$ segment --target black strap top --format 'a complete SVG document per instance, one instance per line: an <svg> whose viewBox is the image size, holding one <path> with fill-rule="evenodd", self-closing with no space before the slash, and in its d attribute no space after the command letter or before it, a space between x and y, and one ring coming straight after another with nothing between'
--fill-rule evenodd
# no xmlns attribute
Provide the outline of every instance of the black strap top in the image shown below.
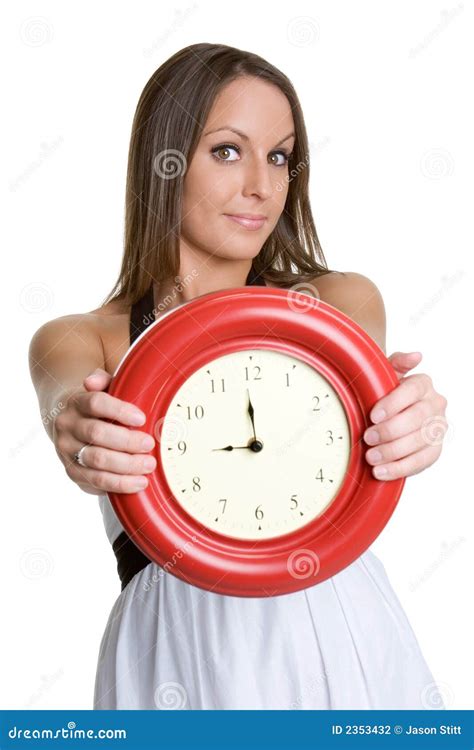
<svg viewBox="0 0 474 750"><path fill-rule="evenodd" d="M121 583L122 592L126 586L136 574L152 562L135 544L124 530L116 539L112 545L117 561L117 568ZM152 284L146 294L132 306L130 318L130 344L131 346L141 333L155 320L153 286ZM246 285L253 285L266 286L264 279L256 273L253 264L246 281Z"/></svg>

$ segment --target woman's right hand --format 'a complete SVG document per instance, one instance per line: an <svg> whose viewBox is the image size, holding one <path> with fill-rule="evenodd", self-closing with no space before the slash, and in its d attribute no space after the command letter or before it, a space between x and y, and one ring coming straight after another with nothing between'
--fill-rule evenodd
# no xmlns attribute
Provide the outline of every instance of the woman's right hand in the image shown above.
<svg viewBox="0 0 474 750"><path fill-rule="evenodd" d="M112 376L100 367L83 380L84 390L75 391L69 397L65 406L54 420L53 440L57 454L64 465L67 475L86 493L99 495L108 492L133 493L145 488L149 482L144 475L153 471L156 466L156 458L146 454L154 448L155 440L148 433L122 425L135 427L146 422L145 414L134 405L103 392L112 380ZM82 455L86 468L74 461L74 453L86 445ZM107 419L116 420L121 425L109 423ZM139 416L139 421L133 418Z"/></svg>

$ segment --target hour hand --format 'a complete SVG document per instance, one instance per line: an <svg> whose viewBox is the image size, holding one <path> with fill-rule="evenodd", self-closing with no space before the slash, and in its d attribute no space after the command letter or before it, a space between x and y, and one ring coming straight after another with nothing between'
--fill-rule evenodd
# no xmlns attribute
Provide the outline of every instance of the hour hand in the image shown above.
<svg viewBox="0 0 474 750"><path fill-rule="evenodd" d="M228 445L228 446L221 448L211 449L214 451L223 450L227 451L231 451L235 449L248 449L249 447L248 445L244 446L234 446Z"/></svg>

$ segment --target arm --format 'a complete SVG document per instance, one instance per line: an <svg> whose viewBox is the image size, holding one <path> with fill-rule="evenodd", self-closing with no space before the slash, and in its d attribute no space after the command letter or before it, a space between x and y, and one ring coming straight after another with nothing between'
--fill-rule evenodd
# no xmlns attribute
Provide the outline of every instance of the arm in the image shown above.
<svg viewBox="0 0 474 750"><path fill-rule="evenodd" d="M369 464L373 465L373 473L376 478L388 480L409 476L420 472L432 465L440 456L444 436L448 427L445 415L448 400L434 389L432 380L428 374L405 374L419 363L421 355L416 352L407 353L396 352L388 357L400 380L400 384L375 404L369 415L375 427L369 427L364 434L364 440L370 448L365 455ZM351 272L343 274L328 274L314 280L314 284L322 300L334 306L364 328L385 353L386 318L383 299L376 285L370 279L360 274Z"/></svg>
<svg viewBox="0 0 474 750"><path fill-rule="evenodd" d="M87 375L97 368L105 368L103 347L100 335L94 325L83 315L69 315L48 322L39 328L32 338L29 348L29 365L31 378L36 391L43 423L49 437L53 439L54 420L64 407L67 399L73 392L86 390L82 384Z"/></svg>
<svg viewBox="0 0 474 750"><path fill-rule="evenodd" d="M386 319L385 308L382 296L376 285L368 278L359 273L347 272L343 274L327 274L314 280L313 284L319 292L321 299L341 311L357 323L369 334L385 353L386 340Z"/></svg>

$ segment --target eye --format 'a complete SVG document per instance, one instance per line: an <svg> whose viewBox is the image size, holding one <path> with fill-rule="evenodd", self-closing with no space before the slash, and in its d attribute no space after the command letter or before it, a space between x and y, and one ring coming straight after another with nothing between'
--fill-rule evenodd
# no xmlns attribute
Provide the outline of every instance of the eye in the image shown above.
<svg viewBox="0 0 474 750"><path fill-rule="evenodd" d="M235 151L240 154L240 149L235 145L227 143L216 146L211 151L211 152L216 161L223 163L228 163L238 160L234 159L222 158L216 154L220 152L226 152ZM282 159L279 163L273 162L274 166L283 167L287 164L292 154L284 151L273 151L269 158L272 159L276 156L282 157Z"/></svg>
<svg viewBox="0 0 474 750"><path fill-rule="evenodd" d="M235 161L235 159L222 158L215 155L220 151L224 152L228 152L233 150L239 152L238 147L231 144L222 144L212 149L211 153L217 161L224 162Z"/></svg>

